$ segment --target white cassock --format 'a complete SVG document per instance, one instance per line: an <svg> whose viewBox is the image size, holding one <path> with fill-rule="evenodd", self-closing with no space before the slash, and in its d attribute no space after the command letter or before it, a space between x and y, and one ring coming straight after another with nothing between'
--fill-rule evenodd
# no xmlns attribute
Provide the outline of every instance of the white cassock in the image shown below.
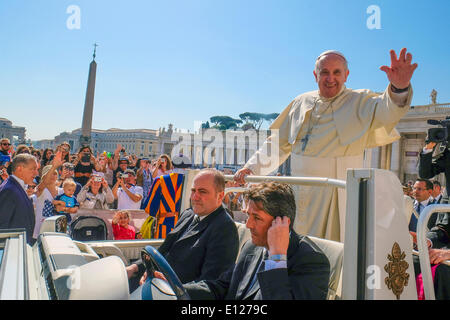
<svg viewBox="0 0 450 320"><path fill-rule="evenodd" d="M268 138L263 147L250 158L244 167L249 169L256 175L266 175L276 170L291 154L291 176L314 177L325 177L335 179L346 180L346 168L363 168L364 149L389 144L400 138L395 126L408 111L412 98L412 87L406 92L398 94L392 93L389 85L382 95L366 89L354 90L343 87L336 97L326 99L320 96L317 90L299 95L287 106L271 126L272 136ZM294 230L299 233L343 242L345 221L345 190L332 187L294 186L297 208ZM259 159L266 157L271 147L277 144L271 142L278 138L279 157L263 166ZM309 138L305 145L305 137Z"/></svg>

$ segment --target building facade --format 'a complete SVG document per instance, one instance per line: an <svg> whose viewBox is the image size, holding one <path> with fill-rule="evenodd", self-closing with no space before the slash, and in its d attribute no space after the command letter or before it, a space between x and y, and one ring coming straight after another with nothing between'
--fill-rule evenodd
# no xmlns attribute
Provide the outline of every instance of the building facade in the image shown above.
<svg viewBox="0 0 450 320"><path fill-rule="evenodd" d="M13 126L12 122L9 120L5 118L0 118L0 138L8 138L14 146L15 145L22 144L26 142L25 139L26 131L25 127Z"/></svg>

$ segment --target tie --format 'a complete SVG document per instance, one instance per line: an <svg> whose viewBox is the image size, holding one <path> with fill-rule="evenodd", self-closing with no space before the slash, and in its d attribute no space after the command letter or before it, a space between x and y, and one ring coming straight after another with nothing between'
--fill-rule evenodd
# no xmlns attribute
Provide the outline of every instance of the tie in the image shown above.
<svg viewBox="0 0 450 320"><path fill-rule="evenodd" d="M413 214L412 213L409 225L409 229L410 231L417 232L417 223L418 221L415 215ZM415 208L419 216L423 208L423 206L419 201L415 207Z"/></svg>
<svg viewBox="0 0 450 320"><path fill-rule="evenodd" d="M192 230L194 228L199 224L200 220L199 216L197 215L195 215L194 218L191 223L187 230L188 231Z"/></svg>
<svg viewBox="0 0 450 320"><path fill-rule="evenodd" d="M250 292L254 286L257 280L257 274L262 271L264 270L264 266L265 266L264 262L268 257L268 252L265 248L263 257L259 264L255 273L253 277L250 285L248 289L246 294Z"/></svg>

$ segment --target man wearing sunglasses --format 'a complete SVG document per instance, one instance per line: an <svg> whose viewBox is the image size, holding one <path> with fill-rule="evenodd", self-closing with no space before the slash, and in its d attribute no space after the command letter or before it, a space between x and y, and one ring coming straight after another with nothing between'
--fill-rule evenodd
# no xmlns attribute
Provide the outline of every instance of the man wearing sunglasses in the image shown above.
<svg viewBox="0 0 450 320"><path fill-rule="evenodd" d="M10 141L8 138L2 138L0 141L0 151L1 155L10 155L10 150L11 146Z"/></svg>

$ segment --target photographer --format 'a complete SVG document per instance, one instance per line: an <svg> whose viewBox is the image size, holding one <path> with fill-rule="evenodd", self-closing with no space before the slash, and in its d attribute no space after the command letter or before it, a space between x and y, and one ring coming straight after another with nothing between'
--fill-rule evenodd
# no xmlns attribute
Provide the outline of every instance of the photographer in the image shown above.
<svg viewBox="0 0 450 320"><path fill-rule="evenodd" d="M124 173L118 173L117 181L112 190L115 199L119 200L118 201L117 209L121 210L124 209L140 209L141 202L143 197L143 191L142 187L136 186L136 175L134 171L130 169L126 169Z"/></svg>
<svg viewBox="0 0 450 320"><path fill-rule="evenodd" d="M169 174L173 172L173 167L172 162L169 156L165 154L162 154L158 159L155 166L154 167L152 173L152 178L154 179L159 176Z"/></svg>
<svg viewBox="0 0 450 320"><path fill-rule="evenodd" d="M94 169L99 171L101 168L97 163L95 159L89 146L84 146L79 149L78 155L74 163L75 168L74 169L75 176L74 180L79 183L83 186L87 183Z"/></svg>
<svg viewBox="0 0 450 320"><path fill-rule="evenodd" d="M109 205L113 204L114 196L105 179L99 174L93 174L85 186L81 190L77 197L77 200L80 204L80 208L89 209L109 209Z"/></svg>
<svg viewBox="0 0 450 320"><path fill-rule="evenodd" d="M429 130L428 137L430 138L420 154L419 173L420 177L428 179L433 178L434 176L444 172L446 180L446 193L449 189L450 175L450 158L448 148L445 143L441 145L446 147L444 151L438 154L433 160L433 152L438 147L438 151L442 151L441 146L436 143L433 138L433 132ZM450 242L450 228L449 226L450 214L447 212L433 214L430 219L428 225L430 229L426 237L432 242L432 248L438 248L447 247ZM442 200L441 198L440 203L448 203L448 195L444 194Z"/></svg>
<svg viewBox="0 0 450 320"><path fill-rule="evenodd" d="M446 147L444 151L437 154L433 160L433 155L437 145L436 142L428 142L420 154L419 169L419 176L423 178L430 179L439 174L444 172L446 181L446 191L449 190L450 184L450 157L448 147ZM447 194L443 196L447 199ZM438 148L441 149L440 145Z"/></svg>

